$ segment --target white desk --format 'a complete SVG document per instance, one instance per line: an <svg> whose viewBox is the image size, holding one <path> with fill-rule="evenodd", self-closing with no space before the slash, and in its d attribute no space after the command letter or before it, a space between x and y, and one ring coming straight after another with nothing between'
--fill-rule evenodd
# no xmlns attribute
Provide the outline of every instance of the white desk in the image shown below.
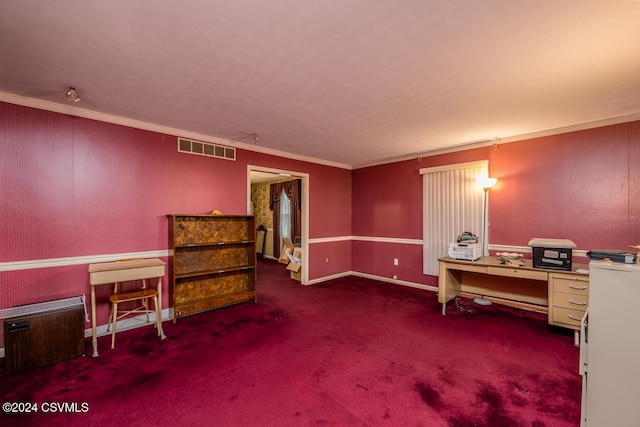
<svg viewBox="0 0 640 427"><path fill-rule="evenodd" d="M103 285L120 283L130 281L152 279L157 278L158 304L161 312L162 304L162 279L165 274L165 263L159 259L155 258L153 259L138 259L92 264L89 265L89 281L91 289L92 342L93 348L93 357L98 356L97 346L96 323L96 301L95 290L96 286ZM161 329L159 332L164 339L164 334Z"/></svg>

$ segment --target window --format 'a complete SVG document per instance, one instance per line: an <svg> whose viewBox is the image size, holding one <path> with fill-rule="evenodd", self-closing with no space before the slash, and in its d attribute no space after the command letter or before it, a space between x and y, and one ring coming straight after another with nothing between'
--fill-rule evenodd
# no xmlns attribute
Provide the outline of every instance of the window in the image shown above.
<svg viewBox="0 0 640 427"><path fill-rule="evenodd" d="M280 199L280 232L281 242L285 243L288 242L292 242L291 237L291 202L283 189Z"/></svg>
<svg viewBox="0 0 640 427"><path fill-rule="evenodd" d="M448 243L455 242L458 235L465 231L469 231L479 236L486 235L483 231L483 203L484 192L477 184L477 178L488 175L488 161L483 161L420 169L420 173L423 177L423 274L437 276L439 272L438 258L448 255Z"/></svg>

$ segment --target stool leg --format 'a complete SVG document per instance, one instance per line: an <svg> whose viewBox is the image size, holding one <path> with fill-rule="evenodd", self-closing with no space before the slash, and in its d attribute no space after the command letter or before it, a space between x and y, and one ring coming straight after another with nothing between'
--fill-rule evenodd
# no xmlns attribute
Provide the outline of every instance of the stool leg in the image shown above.
<svg viewBox="0 0 640 427"><path fill-rule="evenodd" d="M113 314L113 306L112 304L111 311L109 317L109 323L108 321L106 332L109 332L111 327L111 318ZM118 291L118 285L117 281L114 285L114 293L117 293Z"/></svg>
<svg viewBox="0 0 640 427"><path fill-rule="evenodd" d="M109 319L106 330L107 334L109 331L110 333L112 320L113 314L113 303L111 309L109 316Z"/></svg>
<svg viewBox="0 0 640 427"><path fill-rule="evenodd" d="M118 304L117 303L113 303L112 324L113 328L112 333L112 338L111 349L114 349L115 345L116 324L117 318L117 308Z"/></svg>
<svg viewBox="0 0 640 427"><path fill-rule="evenodd" d="M163 331L162 326L161 311L161 307L159 307L158 300L158 296L156 296L152 299L154 299L154 305L156 313L156 321L158 333L158 337L159 335L163 341L166 337Z"/></svg>
<svg viewBox="0 0 640 427"><path fill-rule="evenodd" d="M145 311L146 317L146 321L148 324L150 320L149 317L149 307L148 298L144 298L143 300L143 304Z"/></svg>
<svg viewBox="0 0 640 427"><path fill-rule="evenodd" d="M144 298L142 301L142 305L144 308L146 316L146 322L149 323L149 305L148 298ZM147 287L146 283L146 279L142 279L142 289L146 289Z"/></svg>

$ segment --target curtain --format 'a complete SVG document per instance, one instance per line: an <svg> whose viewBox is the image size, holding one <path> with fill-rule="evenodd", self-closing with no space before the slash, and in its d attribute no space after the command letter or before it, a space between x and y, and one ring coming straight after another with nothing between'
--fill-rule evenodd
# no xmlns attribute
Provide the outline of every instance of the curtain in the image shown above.
<svg viewBox="0 0 640 427"><path fill-rule="evenodd" d="M301 236L301 179L288 181L279 183L270 184L270 208L273 212L274 250L274 257L279 258L282 245L280 237L280 198L286 196L289 200L291 204L291 219L290 230L292 241Z"/></svg>
<svg viewBox="0 0 640 427"><path fill-rule="evenodd" d="M465 231L471 232L479 236L486 235L482 231L486 225L482 224L483 218L482 212L484 191L477 185L477 179L482 176L487 176L488 168L488 161L481 161L440 167L420 169L423 176L423 274L437 276L439 272L438 258L447 256L449 243L455 242L458 235Z"/></svg>
<svg viewBox="0 0 640 427"><path fill-rule="evenodd" d="M283 241L283 243L287 241L293 242L291 231L291 210L292 203L286 195L284 188L280 198L280 208L279 212L280 216L279 221L280 233L280 237Z"/></svg>

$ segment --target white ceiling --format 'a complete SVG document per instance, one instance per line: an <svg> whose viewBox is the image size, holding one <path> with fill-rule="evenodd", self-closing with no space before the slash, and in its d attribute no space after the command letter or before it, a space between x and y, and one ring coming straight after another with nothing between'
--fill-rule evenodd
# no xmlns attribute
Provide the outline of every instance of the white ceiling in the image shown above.
<svg viewBox="0 0 640 427"><path fill-rule="evenodd" d="M0 5L0 100L41 100L51 103L70 104L63 96L69 86L76 86L82 99L75 108L167 127L233 144L252 146L251 134L259 134L258 150L276 150L350 168L416 155L453 146L511 139L550 130L637 118L640 112L640 1L517 0L336 0L314 1L288 0L197 0L182 2L171 0L92 1L80 0L1 0Z"/></svg>

